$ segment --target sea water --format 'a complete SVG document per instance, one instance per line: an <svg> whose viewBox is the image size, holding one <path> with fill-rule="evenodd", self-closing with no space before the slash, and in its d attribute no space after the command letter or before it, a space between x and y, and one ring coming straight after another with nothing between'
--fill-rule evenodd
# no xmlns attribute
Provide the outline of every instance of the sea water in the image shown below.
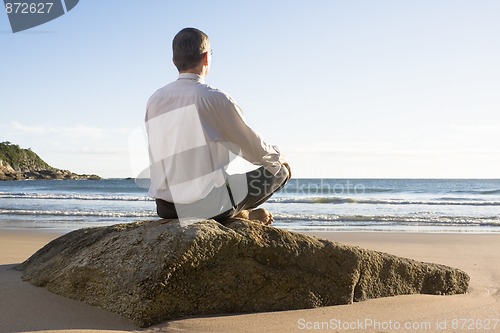
<svg viewBox="0 0 500 333"><path fill-rule="evenodd" d="M275 226L291 230L366 231L466 232L500 232L500 180L408 179L292 179L286 186L263 205L275 215ZM147 197L147 190L137 185L133 179L106 179L102 180L54 180L8 181L0 182L0 228L36 228L70 230L86 227L153 219L157 219L155 201Z"/></svg>

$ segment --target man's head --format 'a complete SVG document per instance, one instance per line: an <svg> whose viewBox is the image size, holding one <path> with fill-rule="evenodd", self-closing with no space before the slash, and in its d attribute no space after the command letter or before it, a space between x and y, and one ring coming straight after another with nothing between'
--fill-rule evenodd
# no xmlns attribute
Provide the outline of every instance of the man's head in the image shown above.
<svg viewBox="0 0 500 333"><path fill-rule="evenodd" d="M187 72L191 72L203 75L208 74L208 70L210 63L210 57L211 53L210 46L210 42L208 36L203 32L195 28L184 28L174 38L172 43L173 55L173 61L175 65L180 73Z"/></svg>

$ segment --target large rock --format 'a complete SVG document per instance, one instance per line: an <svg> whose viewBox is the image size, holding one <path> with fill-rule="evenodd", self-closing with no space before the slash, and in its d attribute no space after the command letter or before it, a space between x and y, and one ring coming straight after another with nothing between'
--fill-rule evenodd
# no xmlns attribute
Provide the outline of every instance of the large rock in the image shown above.
<svg viewBox="0 0 500 333"><path fill-rule="evenodd" d="M160 220L77 230L52 241L20 266L25 280L59 294L110 310L130 318L137 324L144 327L173 318L190 315L286 310L345 304L377 297L419 293L439 295L448 295L467 292L469 277L462 271L437 264L423 263L382 253L336 243L246 221L236 220L224 226L212 220L202 221L182 228L177 221Z"/></svg>

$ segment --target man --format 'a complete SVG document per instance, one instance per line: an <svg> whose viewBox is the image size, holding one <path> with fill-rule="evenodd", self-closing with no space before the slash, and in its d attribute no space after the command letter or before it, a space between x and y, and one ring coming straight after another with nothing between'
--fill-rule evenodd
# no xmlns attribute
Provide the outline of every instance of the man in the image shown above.
<svg viewBox="0 0 500 333"><path fill-rule="evenodd" d="M256 208L286 184L291 175L288 164L277 148L266 144L255 131L250 128L243 117L242 110L229 95L204 83L204 79L210 71L212 53L208 36L203 32L194 28L185 28L176 35L172 43L173 53L173 62L180 74L177 80L157 90L150 98L147 105L146 124L149 145L151 182L149 195L156 199L157 211L160 217L170 219L213 218L221 222L233 217L257 220L267 225L272 224L273 220L272 214L266 210ZM230 175L226 171L228 165L236 156L240 156L260 168L244 174Z"/></svg>

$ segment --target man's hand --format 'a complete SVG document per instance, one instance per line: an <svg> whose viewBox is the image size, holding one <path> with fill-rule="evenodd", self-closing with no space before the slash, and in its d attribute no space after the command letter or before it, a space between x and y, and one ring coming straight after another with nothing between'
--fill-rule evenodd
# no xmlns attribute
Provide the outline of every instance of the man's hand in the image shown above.
<svg viewBox="0 0 500 333"><path fill-rule="evenodd" d="M285 168L286 167L287 170L289 174L289 179L292 178L291 168L290 167L288 163L286 162L282 164Z"/></svg>

